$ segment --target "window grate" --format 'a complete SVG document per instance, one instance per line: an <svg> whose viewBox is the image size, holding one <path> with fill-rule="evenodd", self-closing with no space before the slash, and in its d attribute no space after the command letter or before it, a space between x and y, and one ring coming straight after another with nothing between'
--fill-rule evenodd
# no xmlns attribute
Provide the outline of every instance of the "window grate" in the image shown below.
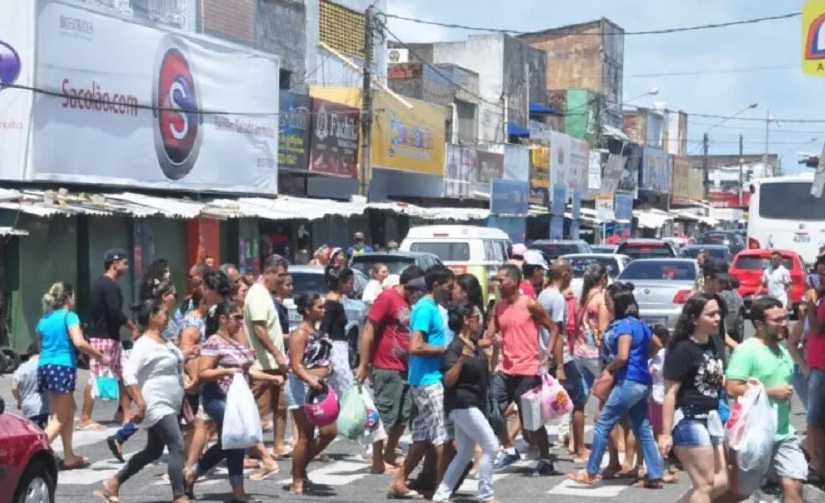
<svg viewBox="0 0 825 503"><path fill-rule="evenodd" d="M320 41L334 49L344 54L356 56L363 58L365 18L364 14L346 8L327 0L320 0L319 33Z"/></svg>

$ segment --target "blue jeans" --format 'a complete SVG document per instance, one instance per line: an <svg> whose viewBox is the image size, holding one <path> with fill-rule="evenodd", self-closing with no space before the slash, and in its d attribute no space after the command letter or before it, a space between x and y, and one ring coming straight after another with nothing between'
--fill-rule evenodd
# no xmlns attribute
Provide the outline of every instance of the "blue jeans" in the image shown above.
<svg viewBox="0 0 825 503"><path fill-rule="evenodd" d="M114 435L114 437L118 443L118 444L122 445L132 437L138 430L134 423L131 420L122 426Z"/></svg>
<svg viewBox="0 0 825 503"><path fill-rule="evenodd" d="M243 469L245 449L233 449L223 450L221 443L222 428L226 404L226 396L215 392L211 393L203 392L203 406L205 411L215 423L218 436L218 442L210 447L201 458L195 468L194 473L198 477L206 473L225 458L229 476L229 481L232 487L243 487Z"/></svg>
<svg viewBox="0 0 825 503"><path fill-rule="evenodd" d="M588 474L597 475L600 471L601 462L607 448L610 434L614 427L624 416L628 416L633 431L637 439L641 443L644 459L647 466L647 472L646 476L648 480L659 480L663 478L663 467L659 452L648 417L648 398L651 386L628 380L624 380L617 383L611 392L594 427L594 436L587 468Z"/></svg>

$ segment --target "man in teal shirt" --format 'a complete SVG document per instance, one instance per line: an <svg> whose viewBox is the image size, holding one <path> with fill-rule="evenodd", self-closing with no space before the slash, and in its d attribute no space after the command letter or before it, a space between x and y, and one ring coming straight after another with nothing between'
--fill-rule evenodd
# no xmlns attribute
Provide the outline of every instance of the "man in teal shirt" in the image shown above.
<svg viewBox="0 0 825 503"><path fill-rule="evenodd" d="M787 334L788 314L780 300L770 297L763 297L754 301L751 310L751 319L756 329L755 336L740 344L731 355L726 374L727 381L726 388L730 397L734 399L743 395L748 389L748 380L753 379L761 382L777 415L777 428L768 476L774 475L779 478L782 487L784 503L803 503L803 483L808 477L807 463L798 438L790 422L791 401L794 393L792 384L794 363L789 353L782 343ZM740 471L737 494L744 496L754 491L760 486L765 475Z"/></svg>

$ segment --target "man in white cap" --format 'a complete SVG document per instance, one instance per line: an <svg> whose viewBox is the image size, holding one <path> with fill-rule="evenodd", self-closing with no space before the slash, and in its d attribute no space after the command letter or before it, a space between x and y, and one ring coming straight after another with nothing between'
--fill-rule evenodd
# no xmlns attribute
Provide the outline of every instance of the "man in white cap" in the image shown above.
<svg viewBox="0 0 825 503"><path fill-rule="evenodd" d="M528 250L526 245L520 243L512 245L507 263L515 265L521 268L524 260L524 255Z"/></svg>
<svg viewBox="0 0 825 503"><path fill-rule="evenodd" d="M528 250L523 253L523 261L521 267L523 275L523 280L519 286L521 293L535 299L537 298L537 292L543 291L546 273L550 269L547 261L539 251L535 250Z"/></svg>

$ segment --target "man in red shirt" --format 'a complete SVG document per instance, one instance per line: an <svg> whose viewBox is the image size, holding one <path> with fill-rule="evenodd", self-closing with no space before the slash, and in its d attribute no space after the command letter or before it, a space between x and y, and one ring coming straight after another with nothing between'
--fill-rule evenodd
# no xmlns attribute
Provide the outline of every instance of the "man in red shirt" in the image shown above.
<svg viewBox="0 0 825 503"><path fill-rule="evenodd" d="M400 274L400 284L383 291L376 299L369 313L367 322L362 335L360 362L356 377L359 384L363 384L370 375L374 387L374 402L382 422L388 434L387 441L376 441L373 445L373 473L384 473L388 468L397 466L396 449L400 438L404 432L409 418L411 405L407 380L409 340L409 319L412 305L420 294L404 288L408 283L424 276L423 270L417 266L409 266Z"/></svg>
<svg viewBox="0 0 825 503"><path fill-rule="evenodd" d="M519 287L521 293L535 299L537 298L537 292L543 291L546 271L549 271L549 266L543 255L538 250L527 250L523 255L523 261L521 268L524 280L520 282Z"/></svg>
<svg viewBox="0 0 825 503"><path fill-rule="evenodd" d="M807 309L810 322L810 328L807 339L807 364L799 370L808 376L807 437L808 453L811 459L809 470L821 479L825 478L825 302L809 299ZM820 256L817 260L815 269L819 277L819 290L817 298L822 299L825 292L825 257Z"/></svg>

